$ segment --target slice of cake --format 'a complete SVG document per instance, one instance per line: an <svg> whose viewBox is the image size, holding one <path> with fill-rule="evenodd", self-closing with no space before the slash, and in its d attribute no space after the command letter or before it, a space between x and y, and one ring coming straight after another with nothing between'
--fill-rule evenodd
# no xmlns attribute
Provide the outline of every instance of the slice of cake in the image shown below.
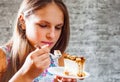
<svg viewBox="0 0 120 82"><path fill-rule="evenodd" d="M65 75L71 75L75 76L84 77L85 75L84 71L85 59L84 57L80 57L66 54L64 57L64 64L65 70L64 71Z"/></svg>

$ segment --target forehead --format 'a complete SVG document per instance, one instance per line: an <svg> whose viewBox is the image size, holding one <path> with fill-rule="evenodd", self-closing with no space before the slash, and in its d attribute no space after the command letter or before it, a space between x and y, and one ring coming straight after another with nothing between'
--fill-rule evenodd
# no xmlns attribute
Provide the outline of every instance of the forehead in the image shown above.
<svg viewBox="0 0 120 82"><path fill-rule="evenodd" d="M42 20L46 20L52 22L57 22L55 23L59 22L63 22L64 18L63 12L55 3L51 3L49 4L44 7L40 9L37 9L31 16L30 14L30 18L35 19L37 21Z"/></svg>

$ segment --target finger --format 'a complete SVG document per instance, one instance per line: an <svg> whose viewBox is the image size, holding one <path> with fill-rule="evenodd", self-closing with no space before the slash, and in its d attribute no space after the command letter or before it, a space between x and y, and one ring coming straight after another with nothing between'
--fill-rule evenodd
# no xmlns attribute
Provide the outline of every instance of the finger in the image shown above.
<svg viewBox="0 0 120 82"><path fill-rule="evenodd" d="M44 48L50 46L48 44L46 45L41 46L41 48Z"/></svg>
<svg viewBox="0 0 120 82"><path fill-rule="evenodd" d="M40 63L43 67L48 68L50 65L50 60L49 59L45 59L43 63L42 61L42 64Z"/></svg>
<svg viewBox="0 0 120 82"><path fill-rule="evenodd" d="M45 61L46 60L50 61L50 57L48 53L45 54L44 54L34 57L34 59L33 60L38 63L41 63Z"/></svg>
<svg viewBox="0 0 120 82"><path fill-rule="evenodd" d="M61 80L62 78L63 77L57 76L54 78Z"/></svg>
<svg viewBox="0 0 120 82"><path fill-rule="evenodd" d="M57 76L55 74L53 82L59 82L57 80Z"/></svg>
<svg viewBox="0 0 120 82"><path fill-rule="evenodd" d="M36 62L36 59L35 62L34 62L36 67L39 69L45 69L49 67L50 63L50 59L48 58L45 59L41 61L40 59L40 62L38 58Z"/></svg>
<svg viewBox="0 0 120 82"><path fill-rule="evenodd" d="M62 78L61 81L64 82L77 82L77 79L67 78Z"/></svg>
<svg viewBox="0 0 120 82"><path fill-rule="evenodd" d="M37 58L43 61L44 60L50 58L49 53L45 53L45 54L40 55L39 54Z"/></svg>
<svg viewBox="0 0 120 82"><path fill-rule="evenodd" d="M72 82L77 82L77 79L72 79Z"/></svg>
<svg viewBox="0 0 120 82"><path fill-rule="evenodd" d="M46 53L49 53L50 51L51 50L47 47L41 49L37 48L36 49L36 50L32 52L31 53L32 57L34 57L42 55Z"/></svg>
<svg viewBox="0 0 120 82"><path fill-rule="evenodd" d="M44 48L50 46L48 44L41 46L38 44L34 45L35 48L40 48L38 49Z"/></svg>
<svg viewBox="0 0 120 82"><path fill-rule="evenodd" d="M72 79L68 78L62 78L62 82L72 82Z"/></svg>
<svg viewBox="0 0 120 82"><path fill-rule="evenodd" d="M64 78L60 76L55 76L55 80L56 78L58 82L77 82L77 79L68 78Z"/></svg>
<svg viewBox="0 0 120 82"><path fill-rule="evenodd" d="M61 81L62 77L58 76L55 76L54 79L54 81L52 82L63 82Z"/></svg>
<svg viewBox="0 0 120 82"><path fill-rule="evenodd" d="M45 48L49 46L48 44L41 46L37 45L33 46L37 49L41 49Z"/></svg>
<svg viewBox="0 0 120 82"><path fill-rule="evenodd" d="M50 50L47 46L45 47L40 49L36 49L37 53L40 54L49 53L50 51Z"/></svg>
<svg viewBox="0 0 120 82"><path fill-rule="evenodd" d="M42 60L47 59L49 58L50 60L50 56L49 53L45 53L43 54L38 56L38 58Z"/></svg>

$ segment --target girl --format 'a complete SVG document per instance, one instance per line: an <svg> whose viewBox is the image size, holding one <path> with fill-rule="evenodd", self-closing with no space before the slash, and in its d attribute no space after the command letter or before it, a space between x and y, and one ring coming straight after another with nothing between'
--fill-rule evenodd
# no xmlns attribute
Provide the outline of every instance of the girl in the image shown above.
<svg viewBox="0 0 120 82"><path fill-rule="evenodd" d="M69 31L70 33L69 24L69 18L67 9L62 0L23 0L19 10L17 19L15 25L13 36L11 40L5 45L0 48L0 62L3 62L1 63L0 64L0 80L3 82L33 82L31 81L38 82L52 82L54 77L54 76L47 71L47 68L57 66L56 61L53 60L49 54L49 53L53 53L54 50L59 50L63 53L65 50L67 46L69 38ZM60 77L58 77L53 81L57 81L57 79L61 79L68 82L71 81L69 82L77 81L74 79L68 79ZM62 66L64 65L63 60L63 55L59 60L59 65ZM45 47L40 49L35 47L37 45L39 45L41 47L45 45L49 45ZM6 60L7 58L7 62Z"/></svg>

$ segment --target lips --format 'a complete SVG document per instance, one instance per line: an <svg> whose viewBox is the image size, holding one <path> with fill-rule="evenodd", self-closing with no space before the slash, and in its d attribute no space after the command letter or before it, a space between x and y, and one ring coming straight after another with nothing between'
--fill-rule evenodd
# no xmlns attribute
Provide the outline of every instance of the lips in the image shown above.
<svg viewBox="0 0 120 82"><path fill-rule="evenodd" d="M41 43L43 43L45 45L49 45L49 46L53 44L53 42L41 41Z"/></svg>

